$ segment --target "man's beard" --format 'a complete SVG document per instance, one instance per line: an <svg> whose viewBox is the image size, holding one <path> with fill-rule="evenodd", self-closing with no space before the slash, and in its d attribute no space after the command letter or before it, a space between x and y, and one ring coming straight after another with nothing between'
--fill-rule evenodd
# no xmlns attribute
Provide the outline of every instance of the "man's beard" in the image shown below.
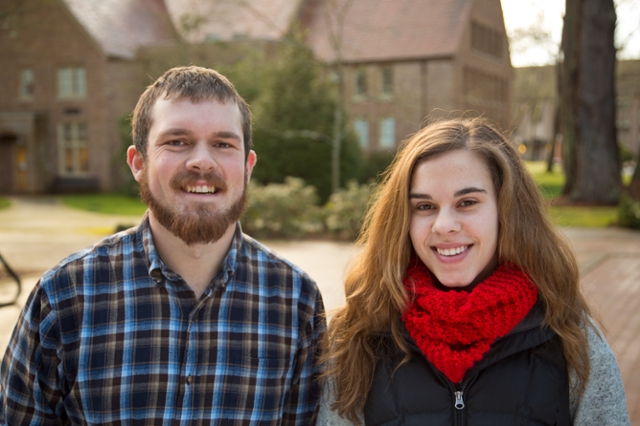
<svg viewBox="0 0 640 426"><path fill-rule="evenodd" d="M193 210L179 212L154 197L149 186L146 167L142 172L139 182L139 191L142 201L146 203L158 222L187 244L192 245L200 243L205 244L218 241L225 233L231 225L237 222L244 212L247 204L247 187L246 176L244 187L241 195L228 209L221 211L213 210L211 206L205 203L197 205ZM180 190L189 183L204 180L211 186L215 186L218 191L227 191L227 185L221 178L212 173L201 174L190 172L185 172L171 178L170 188Z"/></svg>

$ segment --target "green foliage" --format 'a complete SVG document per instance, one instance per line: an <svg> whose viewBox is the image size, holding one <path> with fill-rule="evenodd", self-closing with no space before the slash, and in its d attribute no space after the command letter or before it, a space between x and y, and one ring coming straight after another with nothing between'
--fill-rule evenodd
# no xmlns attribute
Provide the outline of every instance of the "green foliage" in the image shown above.
<svg viewBox="0 0 640 426"><path fill-rule="evenodd" d="M365 183L373 181L376 182L381 173L384 172L394 159L395 152L387 151L389 152L373 152L368 154L363 160L358 177L358 181L361 183Z"/></svg>
<svg viewBox="0 0 640 426"><path fill-rule="evenodd" d="M274 238L278 237L291 238L300 237L310 234L322 232L322 210L317 206L318 198L315 187L307 185L301 178L287 177L284 183L278 184L271 184L264 186L251 181L249 185L249 205L242 221L243 231L256 238Z"/></svg>
<svg viewBox="0 0 640 426"><path fill-rule="evenodd" d="M138 185L131 172L126 162L127 156L127 149L133 144L132 135L131 114L121 116L118 122L118 132L121 144L112 161L115 164L123 182L120 192L126 196L135 197L138 193Z"/></svg>
<svg viewBox="0 0 640 426"><path fill-rule="evenodd" d="M114 193L108 194L102 193L100 194L88 194L66 195L61 197L62 203L67 206L81 210L108 214L129 215L141 216L145 212L147 207L139 198Z"/></svg>
<svg viewBox="0 0 640 426"><path fill-rule="evenodd" d="M624 227L636 229L640 229L640 201L636 201L627 194L623 194L621 197L620 202L618 206L618 225Z"/></svg>
<svg viewBox="0 0 640 426"><path fill-rule="evenodd" d="M235 69L244 72L229 77L241 82L242 90L255 96L252 107L254 114L254 147L259 160L252 177L263 184L284 182L286 176L298 177L316 188L321 202L326 201L333 190L331 183L333 130L336 111L339 106L339 96L336 85L328 77L322 65L314 59L312 51L300 43L292 42L283 46L281 52L275 60L261 68L236 64ZM361 158L360 151L354 134L342 129L341 160L341 184L357 177ZM249 82L262 87L262 89L249 89Z"/></svg>
<svg viewBox="0 0 640 426"><path fill-rule="evenodd" d="M340 238L345 239L355 239L359 233L363 223L364 215L370 199L373 186L368 184L360 185L355 181L348 182L345 189L341 189L332 194L328 202L324 207L325 215L325 223L328 230Z"/></svg>

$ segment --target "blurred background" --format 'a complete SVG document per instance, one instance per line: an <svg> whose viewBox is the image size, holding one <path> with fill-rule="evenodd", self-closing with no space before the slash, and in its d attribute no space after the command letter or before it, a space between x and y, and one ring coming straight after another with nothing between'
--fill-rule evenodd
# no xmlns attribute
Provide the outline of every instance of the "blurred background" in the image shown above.
<svg viewBox="0 0 640 426"><path fill-rule="evenodd" d="M242 223L244 232L261 239L307 271L319 284L329 310L345 302L340 279L377 180L405 139L433 119L456 116L483 116L505 131L532 173L549 204L552 219L571 240L578 253L585 291L601 313L622 370L633 425L640 425L640 381L632 374L640 369L640 227L640 168L636 167L640 148L640 0L0 0L0 261L0 304L9 303L0 313L0 348L6 344L21 306L40 274L64 257L116 231L136 224L145 211L124 155L131 142L130 115L143 89L171 67L192 64L214 68L228 77L251 106L254 117L254 147L259 159L250 184L250 205Z"/></svg>

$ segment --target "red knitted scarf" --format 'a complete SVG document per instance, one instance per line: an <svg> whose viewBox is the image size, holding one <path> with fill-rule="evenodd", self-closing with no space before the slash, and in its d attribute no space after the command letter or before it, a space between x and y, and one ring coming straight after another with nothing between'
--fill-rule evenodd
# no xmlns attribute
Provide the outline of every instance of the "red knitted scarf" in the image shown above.
<svg viewBox="0 0 640 426"><path fill-rule="evenodd" d="M505 335L526 316L537 300L538 290L525 273L513 265L500 265L492 275L478 285L470 292L457 290L444 291L435 287L432 283L430 273L420 260L411 262L404 279L404 283L413 301L402 318L411 336L428 360L454 383L462 381L465 373L489 351L491 345L496 339Z"/></svg>

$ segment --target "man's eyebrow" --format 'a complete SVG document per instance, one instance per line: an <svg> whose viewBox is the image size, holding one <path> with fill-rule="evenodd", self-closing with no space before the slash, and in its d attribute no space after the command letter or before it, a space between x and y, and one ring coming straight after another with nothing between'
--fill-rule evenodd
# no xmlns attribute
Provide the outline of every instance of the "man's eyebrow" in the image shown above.
<svg viewBox="0 0 640 426"><path fill-rule="evenodd" d="M172 136L189 136L193 134L191 130L183 128L170 128L161 132L160 135L161 137ZM224 131L219 132L215 132L212 136L212 138L233 139L240 141L243 139L238 134L234 132Z"/></svg>

